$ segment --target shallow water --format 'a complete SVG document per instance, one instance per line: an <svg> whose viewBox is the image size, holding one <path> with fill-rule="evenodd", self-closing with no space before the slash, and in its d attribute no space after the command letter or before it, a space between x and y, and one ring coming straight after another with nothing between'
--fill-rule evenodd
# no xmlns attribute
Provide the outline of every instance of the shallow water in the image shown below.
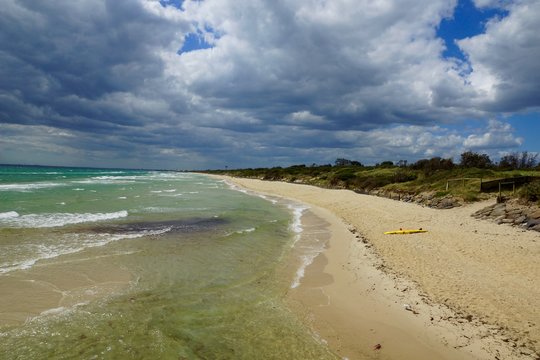
<svg viewBox="0 0 540 360"><path fill-rule="evenodd" d="M336 357L298 319L283 302L285 293L298 278L299 271L290 268L291 249L301 232L301 208L278 200L249 195L233 189L224 182L196 174L115 170L0 167L0 358L12 359L43 358L83 358L260 359L286 358L323 359Z"/></svg>

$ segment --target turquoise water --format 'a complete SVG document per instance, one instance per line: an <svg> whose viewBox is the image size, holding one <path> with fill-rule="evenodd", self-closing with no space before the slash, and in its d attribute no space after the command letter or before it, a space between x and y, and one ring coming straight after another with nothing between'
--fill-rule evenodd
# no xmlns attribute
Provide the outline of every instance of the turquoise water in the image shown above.
<svg viewBox="0 0 540 360"><path fill-rule="evenodd" d="M335 358L284 304L284 296L294 279L287 267L292 246L298 234L302 208L277 200L246 194L220 180L197 174L151 171L0 166L0 359L80 358L91 359L327 359Z"/></svg>

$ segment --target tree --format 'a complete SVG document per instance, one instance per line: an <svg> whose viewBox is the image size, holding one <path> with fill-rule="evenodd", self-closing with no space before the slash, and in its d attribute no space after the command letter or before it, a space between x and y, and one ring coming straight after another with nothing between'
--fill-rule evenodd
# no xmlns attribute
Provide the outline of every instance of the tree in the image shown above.
<svg viewBox="0 0 540 360"><path fill-rule="evenodd" d="M391 161L384 161L379 164L376 164L376 167L380 167L385 168L393 167L394 165L395 164Z"/></svg>
<svg viewBox="0 0 540 360"><path fill-rule="evenodd" d="M424 172L425 176L429 176L438 170L450 170L455 166L451 158L446 159L438 157L435 157L430 159L422 159L411 165L411 168L418 170L422 170Z"/></svg>
<svg viewBox="0 0 540 360"><path fill-rule="evenodd" d="M335 166L363 166L360 162L356 161L352 161L347 159L341 158L337 158L335 162Z"/></svg>
<svg viewBox="0 0 540 360"><path fill-rule="evenodd" d="M499 167L503 169L529 169L534 168L537 164L537 160L538 154L531 154L526 151L521 152L523 153L514 152L506 155L502 157L499 163Z"/></svg>
<svg viewBox="0 0 540 360"><path fill-rule="evenodd" d="M399 167L406 167L407 165L407 160L399 160L396 165Z"/></svg>
<svg viewBox="0 0 540 360"><path fill-rule="evenodd" d="M467 168L486 168L492 165L492 161L487 154L481 154L469 151L468 151L461 154L461 159L460 166Z"/></svg>

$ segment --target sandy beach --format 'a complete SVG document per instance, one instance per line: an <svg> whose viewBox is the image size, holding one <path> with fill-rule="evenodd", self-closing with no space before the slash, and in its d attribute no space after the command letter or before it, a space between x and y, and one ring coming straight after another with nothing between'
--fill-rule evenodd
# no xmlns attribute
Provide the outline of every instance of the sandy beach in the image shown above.
<svg viewBox="0 0 540 360"><path fill-rule="evenodd" d="M306 270L299 286L290 290L288 296L291 305L320 338L344 359L537 359L540 352L540 237L536 232L476 219L470 216L475 211L492 204L494 200L447 210L437 210L403 202L359 194L346 190L330 190L305 185L235 178L225 179L252 191L279 196L306 204L315 218L323 219L331 234L325 249ZM423 228L429 232L410 235L383 235L383 232L400 228Z"/></svg>

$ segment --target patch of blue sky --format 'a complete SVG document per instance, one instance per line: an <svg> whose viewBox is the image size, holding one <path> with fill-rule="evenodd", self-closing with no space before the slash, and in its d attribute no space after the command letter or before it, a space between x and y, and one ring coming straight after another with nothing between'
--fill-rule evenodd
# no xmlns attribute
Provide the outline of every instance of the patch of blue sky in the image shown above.
<svg viewBox="0 0 540 360"><path fill-rule="evenodd" d="M211 43L206 40L205 34L210 34L214 40L220 39L221 35L211 27L205 24L204 28L204 32L199 29L195 32L189 33L185 35L183 47L178 51L178 54L188 53L188 52L197 50L213 48L214 44Z"/></svg>
<svg viewBox="0 0 540 360"><path fill-rule="evenodd" d="M521 150L531 152L540 153L540 111L537 111L520 114L516 114L504 119L507 122L515 129L515 134L525 140L521 146Z"/></svg>
<svg viewBox="0 0 540 360"><path fill-rule="evenodd" d="M449 18L443 19L437 30L437 36L441 38L445 41L446 49L442 54L444 58L456 58L465 61L467 60L464 55L456 44L455 41L484 33L486 24L489 20L495 17L501 18L508 15L508 11L497 8L486 8L478 9L471 0L459 0L454 12L453 17Z"/></svg>
<svg viewBox="0 0 540 360"><path fill-rule="evenodd" d="M184 1L185 0L160 0L159 2L163 7L172 6L173 6L179 9L182 9L182 5Z"/></svg>
<svg viewBox="0 0 540 360"><path fill-rule="evenodd" d="M213 47L213 45L209 43L205 40L204 35L202 32L199 31L195 33L190 33L185 36L184 43L182 47L178 52L178 54L188 53L189 52L204 49L208 49Z"/></svg>

